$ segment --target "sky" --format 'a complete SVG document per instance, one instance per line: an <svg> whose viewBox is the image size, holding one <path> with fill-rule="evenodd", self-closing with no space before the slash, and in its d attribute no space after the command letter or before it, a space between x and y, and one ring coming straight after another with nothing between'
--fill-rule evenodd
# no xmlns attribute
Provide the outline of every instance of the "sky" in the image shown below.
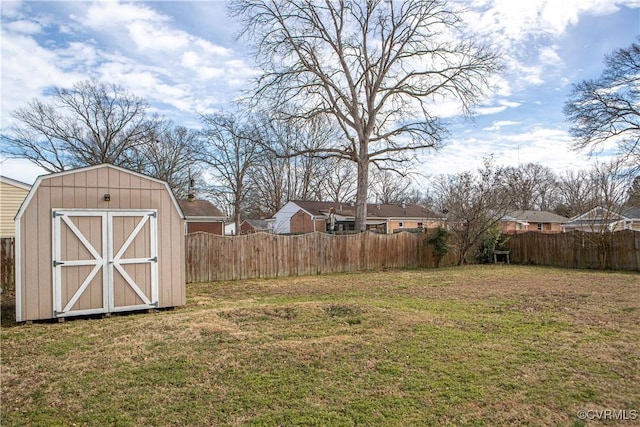
<svg viewBox="0 0 640 427"><path fill-rule="evenodd" d="M234 100L260 72L253 64L245 42L235 37L239 28L227 15L225 1L1 1L1 93L0 126L5 134L13 121L12 112L35 98L45 100L52 87L70 87L73 83L91 78L118 84L148 101L152 111L185 126L198 128L198 114L230 109ZM570 151L571 139L562 109L573 84L598 77L602 71L604 56L617 49L630 46L640 34L640 0L454 0L466 9L463 18L468 24L469 35L490 42L503 52L506 70L495 79L496 89L478 106L473 120L461 118L457 112L443 107L438 113L450 123L444 148L422 155L416 169L422 176L457 173L476 169L490 155L498 165L516 166L531 162L542 164L561 174L569 170L586 169L596 160L585 152ZM26 160L5 158L0 151L0 174L29 184L45 172ZM601 161L614 153L606 150L597 156Z"/></svg>

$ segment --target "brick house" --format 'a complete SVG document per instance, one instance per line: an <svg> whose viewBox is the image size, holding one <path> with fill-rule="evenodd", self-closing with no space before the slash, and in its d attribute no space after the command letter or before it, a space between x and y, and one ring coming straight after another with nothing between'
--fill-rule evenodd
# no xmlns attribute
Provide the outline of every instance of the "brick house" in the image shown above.
<svg viewBox="0 0 640 427"><path fill-rule="evenodd" d="M564 217L548 211L522 210L519 210L510 212L502 218L499 225L503 234L517 234L532 231L548 234L560 233L563 232L563 225L569 221L569 218Z"/></svg>
<svg viewBox="0 0 640 427"><path fill-rule="evenodd" d="M179 204L185 216L185 225L187 233L192 233L200 231L213 234L224 235L224 231L226 215L210 202L206 200L196 200L191 198L186 200L179 200Z"/></svg>
<svg viewBox="0 0 640 427"><path fill-rule="evenodd" d="M354 204L316 201L290 201L277 212L269 221L273 223L274 232L280 234L293 234L313 232L328 232L330 225L330 212L333 212L334 224L334 231L338 233L355 231L355 208ZM445 220L444 216L436 214L420 206L416 205L367 204L367 230L388 234L405 230L418 231L443 225Z"/></svg>
<svg viewBox="0 0 640 427"><path fill-rule="evenodd" d="M240 234L251 234L259 232L270 232L269 221L262 219L246 219L241 223L240 230Z"/></svg>

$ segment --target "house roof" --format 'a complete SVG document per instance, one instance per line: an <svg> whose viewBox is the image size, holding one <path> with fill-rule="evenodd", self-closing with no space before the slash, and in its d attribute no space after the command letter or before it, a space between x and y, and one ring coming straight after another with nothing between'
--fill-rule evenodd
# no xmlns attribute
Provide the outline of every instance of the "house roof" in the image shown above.
<svg viewBox="0 0 640 427"><path fill-rule="evenodd" d="M373 204L369 203L367 206L367 218L441 218L445 217L418 205L405 205L405 206L390 204ZM348 217L355 217L355 205L348 203L342 203L315 201L304 201L292 200L291 202L313 215L326 215L332 207L337 215Z"/></svg>
<svg viewBox="0 0 640 427"><path fill-rule="evenodd" d="M186 218L201 217L224 219L227 216L222 212L215 206L209 201L204 200L179 200L178 202L183 211Z"/></svg>
<svg viewBox="0 0 640 427"><path fill-rule="evenodd" d="M508 220L524 221L534 223L565 223L569 221L569 218L556 214L552 212L545 211L525 210L518 210L507 213L503 219Z"/></svg>
<svg viewBox="0 0 640 427"><path fill-rule="evenodd" d="M622 211L622 215L629 219L640 219L640 207L632 207L634 206L626 208Z"/></svg>
<svg viewBox="0 0 640 427"><path fill-rule="evenodd" d="M0 181L4 183L24 190L29 191L31 187L31 185L11 178L4 176L0 176Z"/></svg>
<svg viewBox="0 0 640 427"><path fill-rule="evenodd" d="M604 207L598 206L584 213L574 217L569 221L570 224L579 223L589 223L595 221L600 221L604 220L609 221L623 219L622 215Z"/></svg>

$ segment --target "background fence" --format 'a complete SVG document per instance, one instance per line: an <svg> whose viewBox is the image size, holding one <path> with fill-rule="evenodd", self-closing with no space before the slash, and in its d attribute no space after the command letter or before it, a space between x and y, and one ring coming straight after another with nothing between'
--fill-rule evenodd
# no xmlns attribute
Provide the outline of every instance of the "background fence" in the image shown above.
<svg viewBox="0 0 640 427"><path fill-rule="evenodd" d="M13 291L15 288L15 272L14 265L15 261L14 244L14 238L0 238L0 287L3 291Z"/></svg>
<svg viewBox="0 0 640 427"><path fill-rule="evenodd" d="M510 235L508 244L512 263L541 265L574 268L583 268L594 269L601 268L602 252L597 246L598 236L593 233L576 232L555 234L542 234L534 232L522 234ZM616 270L640 271L640 232L626 230L609 234L607 242L609 247L606 253L606 268Z"/></svg>
<svg viewBox="0 0 640 427"><path fill-rule="evenodd" d="M186 241L186 270L187 282L200 282L254 278L322 274L374 269L430 267L435 265L431 247L422 245L426 235L413 233L400 233L391 235L377 234L369 232L350 235L332 235L324 233L313 233L291 236L264 233L227 237L198 232L187 236ZM456 257L450 254L442 261L441 265L453 265Z"/></svg>
<svg viewBox="0 0 640 427"><path fill-rule="evenodd" d="M425 235L405 232L389 235L368 232L350 235L331 235L324 233L313 233L294 236L289 236L261 233L228 237L199 232L186 236L186 272L187 282L195 282L334 273L374 269L435 267L431 246L424 246ZM588 233L543 234L530 232L510 236L508 243L512 263L542 265L572 268L601 268L601 254ZM606 268L617 270L640 271L640 232L621 231L612 234L611 246L607 254ZM0 243L0 285L4 291L12 291L15 285L14 260L14 242L12 238L1 238ZM456 265L456 254L451 252L441 262L442 266Z"/></svg>

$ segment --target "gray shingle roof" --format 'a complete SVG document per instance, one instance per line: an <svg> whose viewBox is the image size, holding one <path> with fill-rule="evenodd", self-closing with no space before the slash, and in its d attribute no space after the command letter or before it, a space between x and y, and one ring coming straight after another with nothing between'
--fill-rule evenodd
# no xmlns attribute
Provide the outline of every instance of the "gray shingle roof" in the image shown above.
<svg viewBox="0 0 640 427"><path fill-rule="evenodd" d="M569 222L569 218L550 212L546 211L524 210L518 210L510 212L505 215L505 220L517 220L535 223L564 223Z"/></svg>
<svg viewBox="0 0 640 427"><path fill-rule="evenodd" d="M187 217L219 217L224 218L227 216L209 201L205 200L179 200L178 202L186 218Z"/></svg>

